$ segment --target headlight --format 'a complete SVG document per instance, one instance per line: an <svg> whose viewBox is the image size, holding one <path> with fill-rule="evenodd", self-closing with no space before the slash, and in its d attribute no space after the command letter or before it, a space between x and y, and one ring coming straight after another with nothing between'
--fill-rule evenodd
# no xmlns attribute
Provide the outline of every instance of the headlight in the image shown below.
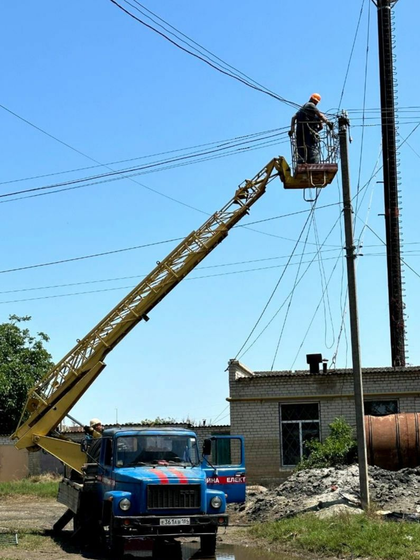
<svg viewBox="0 0 420 560"><path fill-rule="evenodd" d="M119 506L121 510L126 511L130 509L131 505L130 499L124 498L119 502Z"/></svg>
<svg viewBox="0 0 420 560"><path fill-rule="evenodd" d="M219 509L222 505L222 500L220 497L216 496L217 497L213 497L210 502L211 506L215 509Z"/></svg>

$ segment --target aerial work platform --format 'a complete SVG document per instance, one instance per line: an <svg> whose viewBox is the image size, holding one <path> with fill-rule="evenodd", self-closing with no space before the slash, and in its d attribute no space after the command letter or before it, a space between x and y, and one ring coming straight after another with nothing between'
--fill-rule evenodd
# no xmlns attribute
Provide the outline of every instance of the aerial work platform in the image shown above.
<svg viewBox="0 0 420 560"><path fill-rule="evenodd" d="M297 145L297 141L295 133L291 138L292 167L289 166L286 160L282 157L279 158L280 167L279 172L280 178L283 183L285 189L294 189L323 188L332 182L338 170L337 157L338 159L338 151L337 136L326 127L316 133L317 138L316 143L316 162L311 161L310 154L313 159L314 150L313 146Z"/></svg>
<svg viewBox="0 0 420 560"><path fill-rule="evenodd" d="M332 182L338 170L338 163L296 164L293 174L285 158L279 158L281 166L279 173L285 189L323 188Z"/></svg>

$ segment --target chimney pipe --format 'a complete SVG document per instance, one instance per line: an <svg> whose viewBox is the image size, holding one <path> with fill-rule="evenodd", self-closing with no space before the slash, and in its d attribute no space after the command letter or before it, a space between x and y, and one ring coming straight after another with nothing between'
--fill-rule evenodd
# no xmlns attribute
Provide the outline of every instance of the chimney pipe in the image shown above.
<svg viewBox="0 0 420 560"><path fill-rule="evenodd" d="M319 373L320 371L319 364L323 362L322 354L309 354L307 355L306 356L307 364L309 364L309 367L310 373Z"/></svg>

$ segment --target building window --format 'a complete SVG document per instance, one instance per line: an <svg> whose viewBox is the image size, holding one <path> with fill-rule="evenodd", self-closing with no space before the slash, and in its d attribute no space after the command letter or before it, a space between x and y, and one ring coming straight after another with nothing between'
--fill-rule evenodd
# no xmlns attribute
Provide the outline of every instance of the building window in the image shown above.
<svg viewBox="0 0 420 560"><path fill-rule="evenodd" d="M320 440L320 431L319 408L318 403L309 403L307 404L294 404L280 405L280 423L282 466L294 466L298 464L300 460L308 455L305 443L313 439Z"/></svg>
<svg viewBox="0 0 420 560"><path fill-rule="evenodd" d="M364 409L365 415L380 416L385 416L391 414L398 414L398 400L376 400L374 401L364 401Z"/></svg>

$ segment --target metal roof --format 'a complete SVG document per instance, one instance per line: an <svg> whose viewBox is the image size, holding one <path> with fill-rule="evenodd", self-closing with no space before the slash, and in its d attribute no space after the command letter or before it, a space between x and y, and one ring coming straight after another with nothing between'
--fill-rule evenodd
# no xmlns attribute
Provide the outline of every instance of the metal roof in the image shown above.
<svg viewBox="0 0 420 560"><path fill-rule="evenodd" d="M297 370L293 371L289 370L277 371L257 371L253 372L252 376L247 376L241 377L238 381L248 380L257 378L276 377L324 377L340 375L353 375L353 368L347 368L345 369L330 369L325 372L321 369L319 373L312 373L308 370ZM414 366L404 367L374 367L362 368L362 374L382 374L403 373L408 372L420 374L420 366Z"/></svg>
<svg viewBox="0 0 420 560"><path fill-rule="evenodd" d="M104 424L104 429L115 428L119 430L130 429L134 429L138 430L143 429L154 429L154 430L171 428L176 429L186 429L194 431L198 429L217 429L230 428L230 425L214 425L206 424L205 426L201 425L196 426L183 422L167 424L161 424L149 425L139 424L134 422L115 425L113 424ZM67 433L71 432L74 433L84 433L84 428L80 426L64 426L63 431Z"/></svg>

